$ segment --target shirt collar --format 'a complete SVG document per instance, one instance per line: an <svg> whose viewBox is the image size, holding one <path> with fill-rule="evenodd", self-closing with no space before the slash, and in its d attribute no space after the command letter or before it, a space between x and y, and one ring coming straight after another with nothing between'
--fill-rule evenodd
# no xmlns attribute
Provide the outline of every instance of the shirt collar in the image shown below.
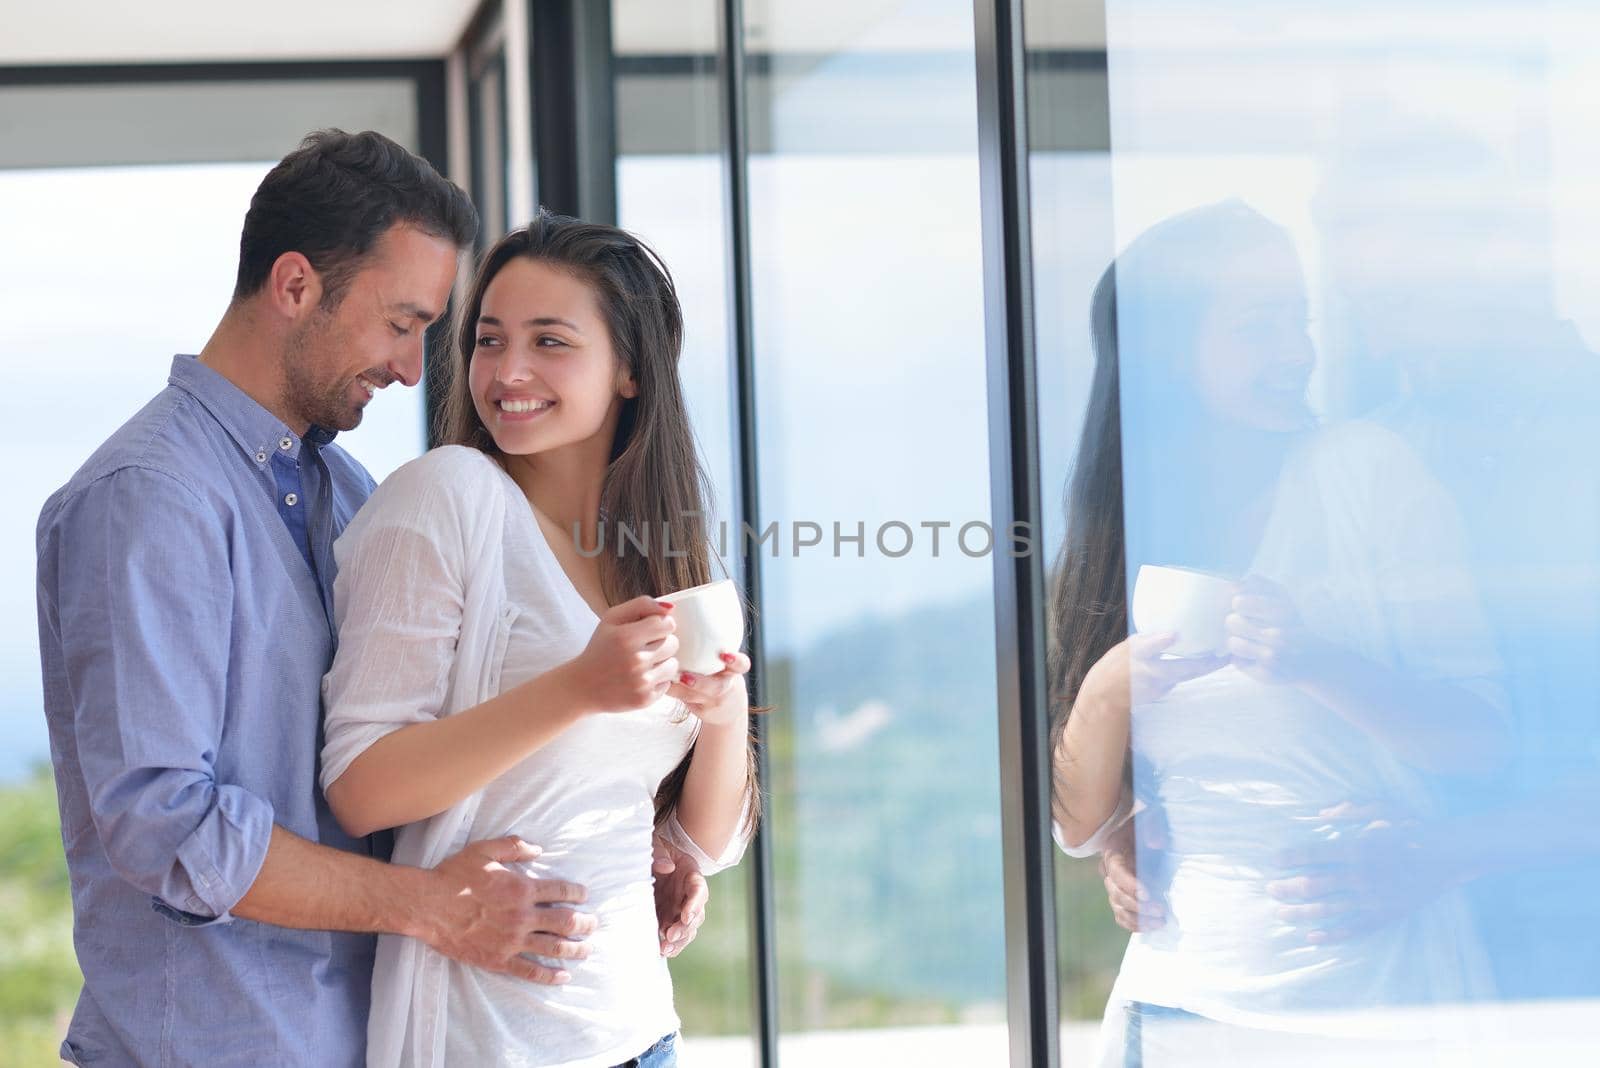
<svg viewBox="0 0 1600 1068"><path fill-rule="evenodd" d="M275 416L223 375L202 363L195 355L179 354L174 357L168 383L187 392L204 406L240 447L258 464L265 464L279 451L297 462L303 443L319 448L332 442L336 432L312 425L302 439Z"/></svg>

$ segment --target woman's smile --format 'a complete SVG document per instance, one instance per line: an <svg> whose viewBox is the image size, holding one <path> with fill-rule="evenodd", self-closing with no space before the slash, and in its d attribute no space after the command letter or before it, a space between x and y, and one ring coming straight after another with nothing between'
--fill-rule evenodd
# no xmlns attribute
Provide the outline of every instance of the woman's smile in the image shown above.
<svg viewBox="0 0 1600 1068"><path fill-rule="evenodd" d="M495 402L494 407L499 420L507 422L525 422L533 420L552 410L558 403L553 400L532 397L522 398L502 397Z"/></svg>

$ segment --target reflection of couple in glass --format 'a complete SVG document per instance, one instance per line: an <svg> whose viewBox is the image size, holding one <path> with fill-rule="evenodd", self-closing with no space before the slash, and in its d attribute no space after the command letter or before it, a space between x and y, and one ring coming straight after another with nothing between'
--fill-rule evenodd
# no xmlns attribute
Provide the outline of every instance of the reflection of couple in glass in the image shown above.
<svg viewBox="0 0 1600 1068"><path fill-rule="evenodd" d="M1429 888L1427 865L1408 866L1403 832L1436 812L1434 777L1484 773L1500 758L1506 726L1496 660L1468 572L1453 504L1397 436L1367 423L1318 426L1306 397L1315 363L1302 270L1288 233L1241 203L1231 201L1170 218L1136 239L1100 280L1091 308L1096 374L1069 494L1069 533L1053 578L1051 656L1055 836L1071 855L1120 850L1138 832L1140 875L1151 900L1141 903L1113 886L1112 905L1133 936L1107 1010L1107 1049L1131 1066L1280 1055L1297 1034L1349 1038L1415 1034L1415 1008L1482 997L1487 982L1465 906L1456 893ZM1392 885L1353 887L1335 860L1387 856ZM1128 582L1135 575L1134 602L1156 622L1128 618Z"/></svg>

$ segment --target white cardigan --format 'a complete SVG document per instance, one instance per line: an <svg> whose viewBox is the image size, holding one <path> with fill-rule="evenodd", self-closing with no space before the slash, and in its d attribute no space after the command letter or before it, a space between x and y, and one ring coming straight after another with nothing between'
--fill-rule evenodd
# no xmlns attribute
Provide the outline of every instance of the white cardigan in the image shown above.
<svg viewBox="0 0 1600 1068"><path fill-rule="evenodd" d="M508 514L507 476L490 458L475 449L446 445L403 466L385 480L336 543L335 611L342 647L322 685L326 712L321 782L325 790L372 744L396 729L474 707L500 693L502 664L517 611L507 598L504 547ZM368 1065L392 1068L405 1064L443 1068L445 1052L448 960L419 941L395 935L379 937L368 1031ZM474 794L432 818L397 829L393 862L431 869L467 844L481 795ZM392 597L394 568L425 570L426 584L460 600L431 610ZM711 858L692 841L672 816L660 834L697 861L708 875L738 861L747 839L737 835L722 857ZM427 656L404 656L408 641L438 644L459 619L452 661L445 672ZM345 633L345 624L351 617L383 620L381 640Z"/></svg>

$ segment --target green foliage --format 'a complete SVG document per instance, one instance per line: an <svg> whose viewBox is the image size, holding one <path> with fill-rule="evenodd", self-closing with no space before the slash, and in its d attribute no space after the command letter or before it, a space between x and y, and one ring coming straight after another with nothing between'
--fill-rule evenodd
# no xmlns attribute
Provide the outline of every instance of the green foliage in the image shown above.
<svg viewBox="0 0 1600 1068"><path fill-rule="evenodd" d="M751 984L749 872L743 865L710 878L711 901L704 924L694 942L670 964L676 1007L686 1033L696 1035L748 1034L753 1028L753 989Z"/></svg>
<svg viewBox="0 0 1600 1068"><path fill-rule="evenodd" d="M1092 859L1072 859L1058 853L1055 866L1059 999L1062 1020L1100 1020L1129 938L1114 922L1097 862Z"/></svg>
<svg viewBox="0 0 1600 1068"><path fill-rule="evenodd" d="M47 769L38 769L27 779L0 787L0 1068L20 1068L58 1064L58 1048L81 981L71 941L71 903L52 777Z"/></svg>

